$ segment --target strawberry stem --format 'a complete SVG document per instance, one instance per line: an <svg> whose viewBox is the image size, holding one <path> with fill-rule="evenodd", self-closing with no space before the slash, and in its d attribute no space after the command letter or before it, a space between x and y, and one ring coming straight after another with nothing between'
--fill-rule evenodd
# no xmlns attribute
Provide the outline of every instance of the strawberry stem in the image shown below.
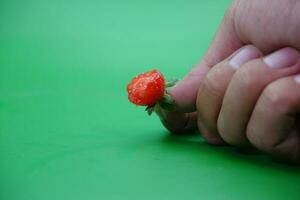
<svg viewBox="0 0 300 200"><path fill-rule="evenodd" d="M149 116L154 112L155 108L155 106L158 104L156 104L152 106L147 106L145 110Z"/></svg>
<svg viewBox="0 0 300 200"><path fill-rule="evenodd" d="M176 79L169 79L171 80L167 80L165 83L165 87L167 88L174 87L172 86L176 85L176 83L180 80Z"/></svg>
<svg viewBox="0 0 300 200"><path fill-rule="evenodd" d="M160 107L168 111L170 111L174 110L175 106L175 102L169 94L165 93L165 94L162 99L162 101L161 99L158 103Z"/></svg>

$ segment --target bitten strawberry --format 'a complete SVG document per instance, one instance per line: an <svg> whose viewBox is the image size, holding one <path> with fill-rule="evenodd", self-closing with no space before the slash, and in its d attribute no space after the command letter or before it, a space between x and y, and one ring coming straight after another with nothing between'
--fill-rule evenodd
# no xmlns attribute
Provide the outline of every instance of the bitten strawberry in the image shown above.
<svg viewBox="0 0 300 200"><path fill-rule="evenodd" d="M165 89L165 80L163 76L159 71L155 70L152 70L145 73L139 75L133 78L129 84L127 85L128 99L133 103L137 105L146 106L152 106L163 97Z"/></svg>
<svg viewBox="0 0 300 200"><path fill-rule="evenodd" d="M147 106L146 110L149 115L153 112L156 106L160 106L165 109L170 109L174 106L174 102L170 96L166 93L166 88L173 86L176 81L166 82L164 76L157 70L151 70L141 74L133 78L127 86L128 98L131 103L142 106Z"/></svg>

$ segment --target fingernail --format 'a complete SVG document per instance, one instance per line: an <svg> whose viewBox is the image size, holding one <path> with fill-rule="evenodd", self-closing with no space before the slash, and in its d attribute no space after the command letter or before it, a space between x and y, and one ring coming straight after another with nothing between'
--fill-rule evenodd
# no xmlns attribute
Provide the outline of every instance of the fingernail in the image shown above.
<svg viewBox="0 0 300 200"><path fill-rule="evenodd" d="M235 70L239 68L244 64L252 59L254 59L260 57L260 53L255 47L251 45L248 45L244 47L230 59L229 64Z"/></svg>
<svg viewBox="0 0 300 200"><path fill-rule="evenodd" d="M294 77L294 79L299 85L300 83L300 75L298 75Z"/></svg>
<svg viewBox="0 0 300 200"><path fill-rule="evenodd" d="M263 61L271 68L278 69L283 68L290 67L296 64L299 59L300 55L299 51L298 51L295 49L288 47L281 49L265 57L264 57Z"/></svg>

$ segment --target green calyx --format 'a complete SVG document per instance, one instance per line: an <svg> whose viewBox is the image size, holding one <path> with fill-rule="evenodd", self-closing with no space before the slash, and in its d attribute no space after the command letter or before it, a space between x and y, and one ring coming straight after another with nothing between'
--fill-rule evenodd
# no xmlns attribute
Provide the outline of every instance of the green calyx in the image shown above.
<svg viewBox="0 0 300 200"><path fill-rule="evenodd" d="M175 106L176 105L174 100L172 98L168 93L169 89L175 85L179 81L176 79L173 79L166 81L165 86L165 93L162 99L155 104L151 106L147 106L145 110L146 112L147 110L148 115L150 115L154 112L156 107L158 106L165 110L170 111L174 110Z"/></svg>

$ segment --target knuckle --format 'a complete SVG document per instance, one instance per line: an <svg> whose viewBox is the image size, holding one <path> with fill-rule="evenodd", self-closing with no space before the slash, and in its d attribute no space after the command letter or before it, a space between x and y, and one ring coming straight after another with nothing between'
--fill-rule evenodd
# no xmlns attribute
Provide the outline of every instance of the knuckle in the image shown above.
<svg viewBox="0 0 300 200"><path fill-rule="evenodd" d="M246 137L248 138L249 142L256 146L259 146L259 142L258 144L259 138L258 140L257 135L254 127L252 126L248 126L246 132Z"/></svg>
<svg viewBox="0 0 300 200"><path fill-rule="evenodd" d="M224 133L226 133L226 129L223 117L221 116L220 115L217 121L217 128L220 134L224 140L226 141L225 137L224 139L223 136L227 134Z"/></svg>
<svg viewBox="0 0 300 200"><path fill-rule="evenodd" d="M269 142L269 140L264 140L264 138L262 138L262 134L258 134L258 133L254 126L248 126L246 132L246 136L248 140L252 145L261 150L263 150L270 149L272 145L270 144L272 143L265 143L266 141Z"/></svg>
<svg viewBox="0 0 300 200"><path fill-rule="evenodd" d="M235 145L236 143L233 137L229 134L228 129L226 126L226 124L225 119L221 116L220 116L217 121L217 128L220 135L225 142L232 145Z"/></svg>
<svg viewBox="0 0 300 200"><path fill-rule="evenodd" d="M286 95L282 94L284 93L283 87L282 89L281 85L276 82L272 83L266 87L262 94L262 99L264 102L264 104L271 108L277 108L277 109L286 107L289 103L289 100Z"/></svg>
<svg viewBox="0 0 300 200"><path fill-rule="evenodd" d="M219 96L222 92L222 85L220 84L221 82L217 80L221 80L219 79L222 78L222 74L219 72L222 71L216 68L216 69L211 70L205 77L202 87L200 87L200 94L203 90L204 91L208 92L216 96Z"/></svg>
<svg viewBox="0 0 300 200"><path fill-rule="evenodd" d="M254 77L250 67L245 66L245 67L240 68L236 73L233 78L234 81L238 83L236 84L239 85L246 90L249 90L256 85L257 81L257 79L255 75Z"/></svg>
<svg viewBox="0 0 300 200"><path fill-rule="evenodd" d="M217 145L224 144L224 142L220 137L218 132L215 126L211 126L198 119L198 128L206 142L210 144Z"/></svg>
<svg viewBox="0 0 300 200"><path fill-rule="evenodd" d="M218 120L217 123L217 128L220 134L220 135L225 142L231 145L238 147L244 147L249 145L249 143L246 137L246 130L243 130L243 128L236 128L234 124L228 123L228 122L225 117L221 115Z"/></svg>
<svg viewBox="0 0 300 200"><path fill-rule="evenodd" d="M267 152L273 152L276 148L277 144L276 141L272 140L272 138L267 138L263 132L263 134L256 131L254 127L248 127L246 132L246 136L249 142L258 149Z"/></svg>

